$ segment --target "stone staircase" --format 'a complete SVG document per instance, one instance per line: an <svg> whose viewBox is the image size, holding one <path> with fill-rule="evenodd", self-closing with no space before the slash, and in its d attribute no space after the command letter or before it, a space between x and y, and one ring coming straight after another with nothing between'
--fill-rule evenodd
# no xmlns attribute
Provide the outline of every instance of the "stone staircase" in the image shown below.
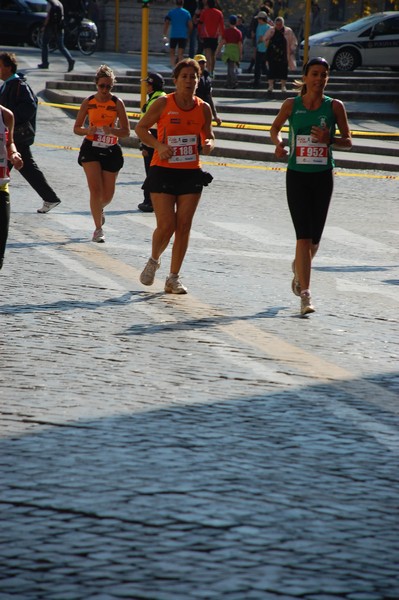
<svg viewBox="0 0 399 600"><path fill-rule="evenodd" d="M353 149L349 152L334 152L336 166L345 168L399 171L399 72L362 70L351 73L332 73L326 90L327 94L339 99L345 103L353 136ZM214 79L213 96L219 115L223 120L222 126L214 128L217 141L213 156L260 161L275 161L274 148L271 143L268 131L284 99L295 94L292 90L284 94L277 88L272 95L267 94L265 81L261 89L252 89L252 75L246 74L239 75L239 86L235 91L225 88L225 74L217 73ZM93 74L72 73L64 75L64 79L46 82L45 96L48 101L64 105L69 110L68 106L80 105L84 98L94 91ZM140 70L127 70L125 74L118 75L114 92L123 99L130 117L132 129L137 121L140 110ZM131 137L123 142L125 146L138 147L137 137L132 133ZM167 92L174 89L169 71L164 73ZM299 72L289 78L288 87L292 89L293 80L300 77Z"/></svg>

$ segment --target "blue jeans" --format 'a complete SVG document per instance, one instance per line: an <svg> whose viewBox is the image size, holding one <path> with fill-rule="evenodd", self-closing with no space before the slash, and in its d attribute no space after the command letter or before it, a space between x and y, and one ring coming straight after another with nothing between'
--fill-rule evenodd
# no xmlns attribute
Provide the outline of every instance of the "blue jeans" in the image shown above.
<svg viewBox="0 0 399 600"><path fill-rule="evenodd" d="M54 37L56 40L58 48L63 55L67 60L69 65L74 61L70 53L66 48L64 44L64 30L62 29L55 31L50 27L46 27L43 34L42 47L42 64L48 67L48 45L51 38Z"/></svg>

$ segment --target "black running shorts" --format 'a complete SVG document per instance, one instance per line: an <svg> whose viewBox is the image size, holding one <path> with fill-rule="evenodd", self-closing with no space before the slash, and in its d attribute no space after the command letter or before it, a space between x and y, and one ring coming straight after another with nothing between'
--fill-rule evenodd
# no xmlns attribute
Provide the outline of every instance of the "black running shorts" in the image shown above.
<svg viewBox="0 0 399 600"><path fill-rule="evenodd" d="M103 171L117 172L122 168L124 161L121 146L118 144L105 148L101 148L93 147L92 141L85 139L81 146L78 158L78 162L81 167L83 163L94 162L99 162Z"/></svg>
<svg viewBox="0 0 399 600"><path fill-rule="evenodd" d="M207 174L212 179L210 175L203 172L202 169L183 169L169 168L157 166L151 166L147 177L143 185L143 189L151 193L162 193L176 196L188 194L201 194L204 185L208 185L211 181L206 179Z"/></svg>

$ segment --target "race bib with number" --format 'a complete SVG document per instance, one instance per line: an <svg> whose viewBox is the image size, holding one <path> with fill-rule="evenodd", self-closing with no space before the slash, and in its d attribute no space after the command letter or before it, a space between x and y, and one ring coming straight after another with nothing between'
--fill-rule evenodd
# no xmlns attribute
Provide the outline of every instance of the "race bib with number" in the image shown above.
<svg viewBox="0 0 399 600"><path fill-rule="evenodd" d="M98 129L94 135L92 145L95 147L99 147L103 148L112 146L116 144L117 142L117 136L112 135L108 134L105 134L102 130Z"/></svg>
<svg viewBox="0 0 399 600"><path fill-rule="evenodd" d="M180 163L195 162L197 159L197 135L189 135L187 136L168 136L167 141L168 146L172 147L173 151L173 156L167 161L170 163Z"/></svg>
<svg viewBox="0 0 399 600"><path fill-rule="evenodd" d="M328 157L328 148L326 144L312 141L311 135L296 135L296 164L301 165L327 165Z"/></svg>

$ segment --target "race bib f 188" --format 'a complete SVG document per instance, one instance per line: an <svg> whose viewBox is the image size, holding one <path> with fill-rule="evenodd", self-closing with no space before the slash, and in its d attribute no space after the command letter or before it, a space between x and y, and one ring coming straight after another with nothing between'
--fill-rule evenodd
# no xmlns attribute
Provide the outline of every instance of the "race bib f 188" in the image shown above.
<svg viewBox="0 0 399 600"><path fill-rule="evenodd" d="M174 155L167 161L170 163L195 162L197 159L197 135L188 135L186 136L168 136L167 142L168 146L172 147Z"/></svg>

